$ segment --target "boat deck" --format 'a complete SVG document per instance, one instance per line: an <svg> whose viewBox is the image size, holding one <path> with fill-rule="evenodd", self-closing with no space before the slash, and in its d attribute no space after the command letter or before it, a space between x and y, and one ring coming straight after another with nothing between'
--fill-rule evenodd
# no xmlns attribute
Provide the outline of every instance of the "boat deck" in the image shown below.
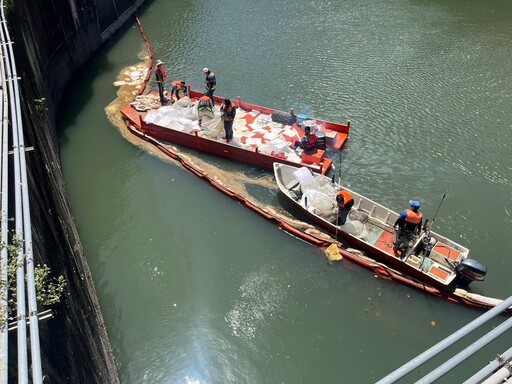
<svg viewBox="0 0 512 384"><path fill-rule="evenodd" d="M290 126L270 122L262 128L268 132L278 129L284 130L284 129L289 128L290 130L288 135L281 136L292 145L296 140L300 140L304 135L303 129L296 123ZM258 127L255 129L253 125L257 117L253 113L242 110L240 111L243 115L241 118L245 120L245 127L247 128L248 134L244 139L245 140L247 136L252 138L261 139L263 144L270 139L265 138L264 132L259 131ZM326 136L327 145L330 149L337 150L341 150L345 144L348 138L348 134L331 130L325 127L323 130ZM270 120L270 115L267 116Z"/></svg>
<svg viewBox="0 0 512 384"><path fill-rule="evenodd" d="M265 157L269 159L262 162L258 160L248 161L270 169L273 161L285 161L300 166L305 166L316 172L326 174L332 165L332 159L325 156L326 151L318 149L305 153L302 149L290 150L295 140L300 140L303 134L298 126L288 126L288 135L282 134L277 147L272 146L273 140L276 136L276 124L262 125L255 127L254 123L248 123L254 120L253 116L245 112L239 113L233 128L235 138L228 143L222 138L223 130L213 137L209 131L203 131L197 124L187 131L176 129L180 136L172 135L170 131L175 127L167 127L156 124L148 124L143 121L148 112L140 112L129 106L124 108L121 112L131 125L141 132L157 139L190 147L230 158L262 159ZM347 135L342 133L337 133L333 146L339 147L343 146ZM197 143L196 138L202 138L211 143L217 143L217 147ZM277 130L282 129L278 125Z"/></svg>
<svg viewBox="0 0 512 384"><path fill-rule="evenodd" d="M261 144L269 144L277 135L276 130L286 131L280 136L291 145L296 141L300 141L304 134L303 129L296 123L290 126L270 122L270 115L268 115L269 123L264 125L255 125L256 116L250 112L239 110L235 122L233 129L240 133L240 139L241 143L246 144L254 143L254 145ZM325 128L326 142L329 149L338 151L342 149L348 139L348 133L338 132ZM121 112L138 130L142 130L143 122L147 112L141 112L136 110L130 106L124 108ZM189 132L192 135L201 134L201 129L198 125ZM243 120L243 124L235 124ZM224 141L220 138L216 139L220 141Z"/></svg>
<svg viewBox="0 0 512 384"><path fill-rule="evenodd" d="M224 99L216 96L215 119L203 118L203 124L199 126L193 107L197 100L192 96L189 100L181 99L178 103L163 107L157 102L144 110L131 105L124 108L121 112L129 124L140 132L153 138L252 164L263 168L272 169L272 165L275 161L297 166L306 166L315 172L323 174L327 173L332 165L332 161L327 151L340 151L348 140L349 126L316 119L314 125L319 135L325 137L326 150L318 149L306 152L299 148L294 149L293 144L304 136L303 128L297 123L286 125L272 119L274 110L239 101L234 103L239 105L233 125L233 137L228 143L224 138L224 130L220 118L219 107ZM157 99L157 95L153 92L146 97ZM194 96L197 92L191 91Z"/></svg>
<svg viewBox="0 0 512 384"><path fill-rule="evenodd" d="M444 258L446 257L453 261L459 260L461 252L439 241L438 241L429 256L425 257L419 252L414 252L406 258L404 262L413 267L424 272L424 273L441 282L447 284L452 280L455 274ZM385 229L378 225L374 225L370 219L365 225L367 233L365 237L365 241L394 258L399 259L399 256L395 255L393 249L394 233ZM419 237L416 242L417 245L421 240ZM413 250L417 248L415 244Z"/></svg>

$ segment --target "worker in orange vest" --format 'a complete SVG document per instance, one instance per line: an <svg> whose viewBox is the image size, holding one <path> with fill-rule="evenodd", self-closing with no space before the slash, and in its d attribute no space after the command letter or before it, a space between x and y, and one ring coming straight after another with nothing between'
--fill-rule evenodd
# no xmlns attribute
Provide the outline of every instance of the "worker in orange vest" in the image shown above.
<svg viewBox="0 0 512 384"><path fill-rule="evenodd" d="M399 248L402 252L401 257L405 257L411 241L417 235L418 235L421 229L423 215L419 210L421 205L419 201L413 200L409 201L410 208L403 211L394 223L395 233L395 237L393 247L394 252L398 255Z"/></svg>
<svg viewBox="0 0 512 384"><path fill-rule="evenodd" d="M311 132L311 128L307 125L305 128L305 133L301 140L302 141L297 141L293 144L292 148L295 149L299 146L306 151L311 151L315 149L316 149L317 135L313 132Z"/></svg>
<svg viewBox="0 0 512 384"><path fill-rule="evenodd" d="M171 94L171 98L173 94L174 95L176 96L176 100L180 100L180 98L179 93L182 92L184 96L187 96L187 92L185 82L184 80L176 80L172 82Z"/></svg>
<svg viewBox="0 0 512 384"><path fill-rule="evenodd" d="M344 225L349 214L354 204L354 200L351 194L345 189L341 189L336 196L336 200L338 207L338 225Z"/></svg>
<svg viewBox="0 0 512 384"><path fill-rule="evenodd" d="M199 126L201 126L203 117L209 117L207 118L212 119L214 118L214 114L213 110L214 106L212 101L209 96L205 93L198 101L197 105Z"/></svg>
<svg viewBox="0 0 512 384"><path fill-rule="evenodd" d="M236 114L236 108L233 104L229 98L226 98L220 108L222 115L222 119L224 123L225 137L227 144L233 137L233 124Z"/></svg>
<svg viewBox="0 0 512 384"><path fill-rule="evenodd" d="M165 83L167 77L165 69L163 66L163 62L161 60L157 60L155 68L155 77L157 82L159 93L159 94L161 105L166 105L167 100L164 95L164 91Z"/></svg>

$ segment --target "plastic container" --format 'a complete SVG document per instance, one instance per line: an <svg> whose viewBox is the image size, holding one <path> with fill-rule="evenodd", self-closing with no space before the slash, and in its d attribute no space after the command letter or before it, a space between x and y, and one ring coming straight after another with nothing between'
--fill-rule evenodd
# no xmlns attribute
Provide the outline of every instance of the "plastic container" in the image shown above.
<svg viewBox="0 0 512 384"><path fill-rule="evenodd" d="M316 122L315 120L307 119L309 120L304 120L301 125L304 127L309 127L313 130L316 124Z"/></svg>
<svg viewBox="0 0 512 384"><path fill-rule="evenodd" d="M303 121L305 121L309 119L310 118L306 115L302 114L298 114L297 117L297 124L301 125Z"/></svg>
<svg viewBox="0 0 512 384"><path fill-rule="evenodd" d="M303 152L301 156L301 158L304 163L313 164L321 164L324 159L325 152L324 150L320 150L318 149L311 153Z"/></svg>

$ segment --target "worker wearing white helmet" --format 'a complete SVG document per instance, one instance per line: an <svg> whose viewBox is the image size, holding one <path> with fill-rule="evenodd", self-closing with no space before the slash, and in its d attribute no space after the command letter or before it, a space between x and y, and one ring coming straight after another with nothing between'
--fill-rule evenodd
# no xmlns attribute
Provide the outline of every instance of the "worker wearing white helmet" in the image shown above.
<svg viewBox="0 0 512 384"><path fill-rule="evenodd" d="M166 99L164 94L165 90L164 91L166 79L167 77L165 69L161 60L157 60L155 67L155 77L157 82L159 93L160 101L162 106L166 105L167 99Z"/></svg>
<svg viewBox="0 0 512 384"><path fill-rule="evenodd" d="M203 73L206 77L205 78L205 85L206 93L210 98L212 102L213 105L214 103L214 99L213 95L216 87L216 77L214 73L207 67L203 69Z"/></svg>

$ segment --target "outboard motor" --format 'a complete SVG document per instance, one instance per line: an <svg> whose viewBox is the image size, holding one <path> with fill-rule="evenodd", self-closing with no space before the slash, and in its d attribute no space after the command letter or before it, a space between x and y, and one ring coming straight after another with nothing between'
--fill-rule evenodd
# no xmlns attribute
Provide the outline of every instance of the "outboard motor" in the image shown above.
<svg viewBox="0 0 512 384"><path fill-rule="evenodd" d="M460 277L460 284L468 286L473 280L483 281L487 272L487 267L482 263L474 259L467 258L456 264L456 270Z"/></svg>

